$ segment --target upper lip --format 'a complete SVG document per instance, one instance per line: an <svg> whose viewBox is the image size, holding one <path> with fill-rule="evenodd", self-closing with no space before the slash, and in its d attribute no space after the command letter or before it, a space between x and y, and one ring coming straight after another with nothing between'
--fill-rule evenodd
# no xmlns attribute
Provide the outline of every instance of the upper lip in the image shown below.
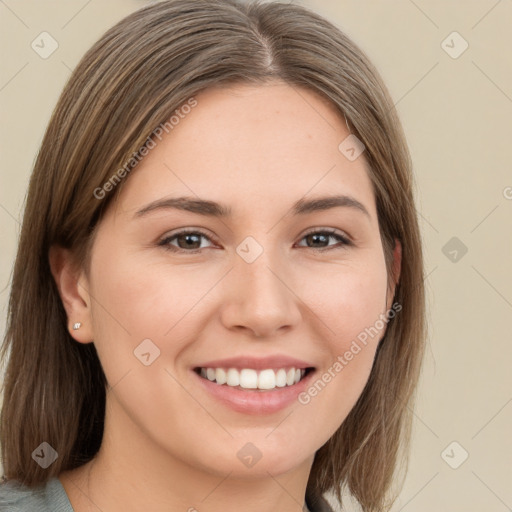
<svg viewBox="0 0 512 512"><path fill-rule="evenodd" d="M234 357L210 361L199 364L194 368L233 368L241 370L242 369L254 369L258 370L276 368L288 368L292 367L296 369L303 369L315 367L315 366L305 361L284 355L274 355L264 357L244 356Z"/></svg>

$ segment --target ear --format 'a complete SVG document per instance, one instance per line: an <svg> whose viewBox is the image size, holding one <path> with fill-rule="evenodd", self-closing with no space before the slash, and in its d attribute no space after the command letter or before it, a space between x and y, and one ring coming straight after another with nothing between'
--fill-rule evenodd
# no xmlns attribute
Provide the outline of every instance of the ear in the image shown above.
<svg viewBox="0 0 512 512"><path fill-rule="evenodd" d="M61 300L66 311L68 320L68 329L72 337L77 341L84 344L92 342L93 338L91 318L91 301L88 291L89 287L87 279L84 272L77 266L72 254L69 250L59 246L51 246L49 253L49 261L52 274L57 286ZM77 329L73 329L74 324L79 323L82 325Z"/></svg>
<svg viewBox="0 0 512 512"><path fill-rule="evenodd" d="M395 238L395 246L393 250L393 260L392 265L391 276L389 276L389 280L387 300L387 311L391 308L393 299L395 294L396 287L399 281L401 272L402 251L402 247L400 241Z"/></svg>

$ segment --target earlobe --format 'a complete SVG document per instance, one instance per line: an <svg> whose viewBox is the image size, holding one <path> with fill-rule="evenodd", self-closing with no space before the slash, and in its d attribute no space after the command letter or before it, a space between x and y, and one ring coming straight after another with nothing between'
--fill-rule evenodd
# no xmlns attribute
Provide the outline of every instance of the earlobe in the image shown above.
<svg viewBox="0 0 512 512"><path fill-rule="evenodd" d="M49 253L49 261L51 272L57 286L62 303L68 317L67 326L68 330L73 338L80 343L90 343L93 339L91 320L90 297L88 293L88 283L85 274L77 265L70 250L64 248L59 246L51 246Z"/></svg>

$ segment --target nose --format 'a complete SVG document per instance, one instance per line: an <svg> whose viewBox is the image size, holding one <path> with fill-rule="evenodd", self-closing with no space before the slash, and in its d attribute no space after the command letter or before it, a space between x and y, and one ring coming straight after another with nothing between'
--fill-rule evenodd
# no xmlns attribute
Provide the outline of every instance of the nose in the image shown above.
<svg viewBox="0 0 512 512"><path fill-rule="evenodd" d="M271 258L269 253L265 251L254 261L249 264L241 258L237 258L235 266L229 275L224 297L221 315L221 321L227 329L247 333L254 337L271 337L290 330L297 326L302 318L301 309L301 301L294 289L294 285L291 281L290 272L283 271L283 261L279 264L276 258Z"/></svg>

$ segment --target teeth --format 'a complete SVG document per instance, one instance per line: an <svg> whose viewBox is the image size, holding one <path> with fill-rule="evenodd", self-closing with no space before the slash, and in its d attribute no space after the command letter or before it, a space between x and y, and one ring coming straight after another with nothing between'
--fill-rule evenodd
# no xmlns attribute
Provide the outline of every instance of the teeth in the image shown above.
<svg viewBox="0 0 512 512"><path fill-rule="evenodd" d="M240 387L248 389L257 389L259 384L258 379L258 375L256 371L251 369L242 369L240 373Z"/></svg>
<svg viewBox="0 0 512 512"><path fill-rule="evenodd" d="M276 375L276 386L279 387L285 387L286 385L286 370L282 369L279 369Z"/></svg>
<svg viewBox="0 0 512 512"><path fill-rule="evenodd" d="M276 381L277 379L276 374L273 370L270 369L261 371L258 377L258 389L274 389L276 386Z"/></svg>
<svg viewBox="0 0 512 512"><path fill-rule="evenodd" d="M227 380L227 376L225 371L221 368L217 368L215 371L215 379L218 384L225 384Z"/></svg>
<svg viewBox="0 0 512 512"><path fill-rule="evenodd" d="M239 387L245 389L253 389L270 390L279 387L291 386L298 383L304 377L306 370L304 369L289 368L288 370L282 368L277 370L271 369L266 369L259 371L252 369L243 369L240 371L233 368L226 369L222 368L200 368L200 375L205 378L220 385L227 385L233 387Z"/></svg>
<svg viewBox="0 0 512 512"><path fill-rule="evenodd" d="M237 387L236 386L240 385L240 376L239 372L235 369L229 369L227 372L227 379L226 384L229 386Z"/></svg>

